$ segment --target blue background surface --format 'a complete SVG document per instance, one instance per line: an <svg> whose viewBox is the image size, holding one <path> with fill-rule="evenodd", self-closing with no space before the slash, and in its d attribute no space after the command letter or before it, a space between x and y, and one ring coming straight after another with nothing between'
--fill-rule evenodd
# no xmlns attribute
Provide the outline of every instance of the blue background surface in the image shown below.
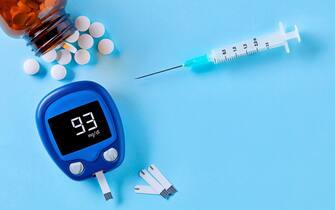
<svg viewBox="0 0 335 210"><path fill-rule="evenodd" d="M8 37L0 32L1 81L0 162L0 197L1 209L53 210L66 209L142 209L151 210L164 209L186 210L220 209L239 210L295 210L334 209L335 170L334 166L335 128L334 99L335 76L334 53L335 49L334 2L329 0L322 1L298 0L294 1L236 0L232 1L212 0L175 0L109 1L105 0L83 1L72 1L68 5L68 12L75 16L84 15L104 23L111 38L115 41L120 51L119 56L96 57L91 64L83 67L72 65L68 66L70 75L65 82L54 81L49 74L50 65L43 64L45 72L36 77L26 76L22 70L22 62L33 55L25 45L25 41ZM48 156L39 139L34 120L35 109L40 99L50 91L66 83L79 80L94 80L107 88L114 98L122 116L126 134L126 159L121 167L106 175L116 200L108 202L104 201L95 179L79 182L72 181L61 172ZM235 62L202 71L177 71L135 82L134 77L172 65L179 64L186 59L207 52L211 49L262 34L275 31L280 20L287 25L297 24L302 32L302 44L292 43L289 56L281 48L262 55L247 57ZM139 169L146 167L154 162L175 185L180 192L167 201L157 196L136 195L133 191L133 185L145 183L136 175Z"/></svg>

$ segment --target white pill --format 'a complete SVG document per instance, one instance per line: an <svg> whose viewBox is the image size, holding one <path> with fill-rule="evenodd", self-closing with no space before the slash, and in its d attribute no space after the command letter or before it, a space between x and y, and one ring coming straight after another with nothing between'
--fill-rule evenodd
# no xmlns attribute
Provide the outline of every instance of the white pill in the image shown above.
<svg viewBox="0 0 335 210"><path fill-rule="evenodd" d="M88 51L84 49L81 49L76 52L74 57L76 62L80 65L84 65L88 63L90 60L90 55Z"/></svg>
<svg viewBox="0 0 335 210"><path fill-rule="evenodd" d="M78 30L82 32L87 31L90 26L90 21L88 17L84 16L80 16L78 17L77 17L75 21L75 25Z"/></svg>
<svg viewBox="0 0 335 210"><path fill-rule="evenodd" d="M27 59L24 63L23 68L24 72L29 75L33 75L39 72L40 66L38 62L34 59Z"/></svg>
<svg viewBox="0 0 335 210"><path fill-rule="evenodd" d="M114 49L114 43L109 39L104 39L99 42L98 47L99 52L103 55L107 55L112 53Z"/></svg>
<svg viewBox="0 0 335 210"><path fill-rule="evenodd" d="M68 50L64 49L60 50L59 50L57 54L57 62L61 65L66 65L70 63L72 59L71 54Z"/></svg>
<svg viewBox="0 0 335 210"><path fill-rule="evenodd" d="M45 61L45 62L50 63L56 60L57 56L57 54L56 50L52 49L54 50L51 50L40 57Z"/></svg>
<svg viewBox="0 0 335 210"><path fill-rule="evenodd" d="M80 35L80 36L78 40L78 44L80 48L85 49L89 49L93 46L94 42L93 37L88 34L84 34Z"/></svg>
<svg viewBox="0 0 335 210"><path fill-rule="evenodd" d="M54 78L56 80L61 80L65 78L67 73L67 72L66 68L62 65L57 64L57 65L52 66L51 69L51 74L52 78Z"/></svg>
<svg viewBox="0 0 335 210"><path fill-rule="evenodd" d="M89 33L90 33L92 37L97 38L101 37L103 36L105 32L105 28L103 24L99 22L95 22L91 24L89 28Z"/></svg>
<svg viewBox="0 0 335 210"><path fill-rule="evenodd" d="M76 42L78 40L79 36L80 35L78 30L76 30L73 34L66 39L67 42L72 43Z"/></svg>

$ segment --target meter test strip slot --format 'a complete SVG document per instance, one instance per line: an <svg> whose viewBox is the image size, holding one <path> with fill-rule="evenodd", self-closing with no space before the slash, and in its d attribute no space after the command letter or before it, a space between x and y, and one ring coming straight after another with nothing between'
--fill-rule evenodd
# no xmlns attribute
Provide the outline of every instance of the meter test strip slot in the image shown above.
<svg viewBox="0 0 335 210"><path fill-rule="evenodd" d="M38 130L43 144L48 153L60 169L70 178L78 181L90 178L96 176L102 191L106 200L112 199L112 195L103 172L107 172L116 168L123 162L124 156L124 133L121 119L116 106L113 100L109 94L103 87L96 83L88 81L81 81L68 84L57 89L48 94L40 103L36 112L36 121Z"/></svg>

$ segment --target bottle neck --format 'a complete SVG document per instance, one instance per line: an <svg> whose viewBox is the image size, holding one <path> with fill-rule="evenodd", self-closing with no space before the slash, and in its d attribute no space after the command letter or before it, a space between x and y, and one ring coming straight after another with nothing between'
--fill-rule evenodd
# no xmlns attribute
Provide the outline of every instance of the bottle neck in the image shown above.
<svg viewBox="0 0 335 210"><path fill-rule="evenodd" d="M72 35L75 31L74 25L70 19L68 14L63 10L57 10L48 15L44 17L40 20L39 24L34 25L31 29L26 32L23 37L28 41L27 46L31 46L36 55L39 56L45 53L61 44L65 39Z"/></svg>

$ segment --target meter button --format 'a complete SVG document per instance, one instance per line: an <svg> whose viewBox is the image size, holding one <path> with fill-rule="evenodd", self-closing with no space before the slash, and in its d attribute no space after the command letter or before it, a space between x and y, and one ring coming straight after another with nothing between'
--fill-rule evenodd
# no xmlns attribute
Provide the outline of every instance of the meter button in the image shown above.
<svg viewBox="0 0 335 210"><path fill-rule="evenodd" d="M104 159L109 162L115 161L117 158L118 157L118 153L116 149L115 148L111 148L109 149L103 153Z"/></svg>
<svg viewBox="0 0 335 210"><path fill-rule="evenodd" d="M75 175L79 175L83 172L84 168L83 164L80 162L74 162L76 163L71 163L69 167L70 172Z"/></svg>

